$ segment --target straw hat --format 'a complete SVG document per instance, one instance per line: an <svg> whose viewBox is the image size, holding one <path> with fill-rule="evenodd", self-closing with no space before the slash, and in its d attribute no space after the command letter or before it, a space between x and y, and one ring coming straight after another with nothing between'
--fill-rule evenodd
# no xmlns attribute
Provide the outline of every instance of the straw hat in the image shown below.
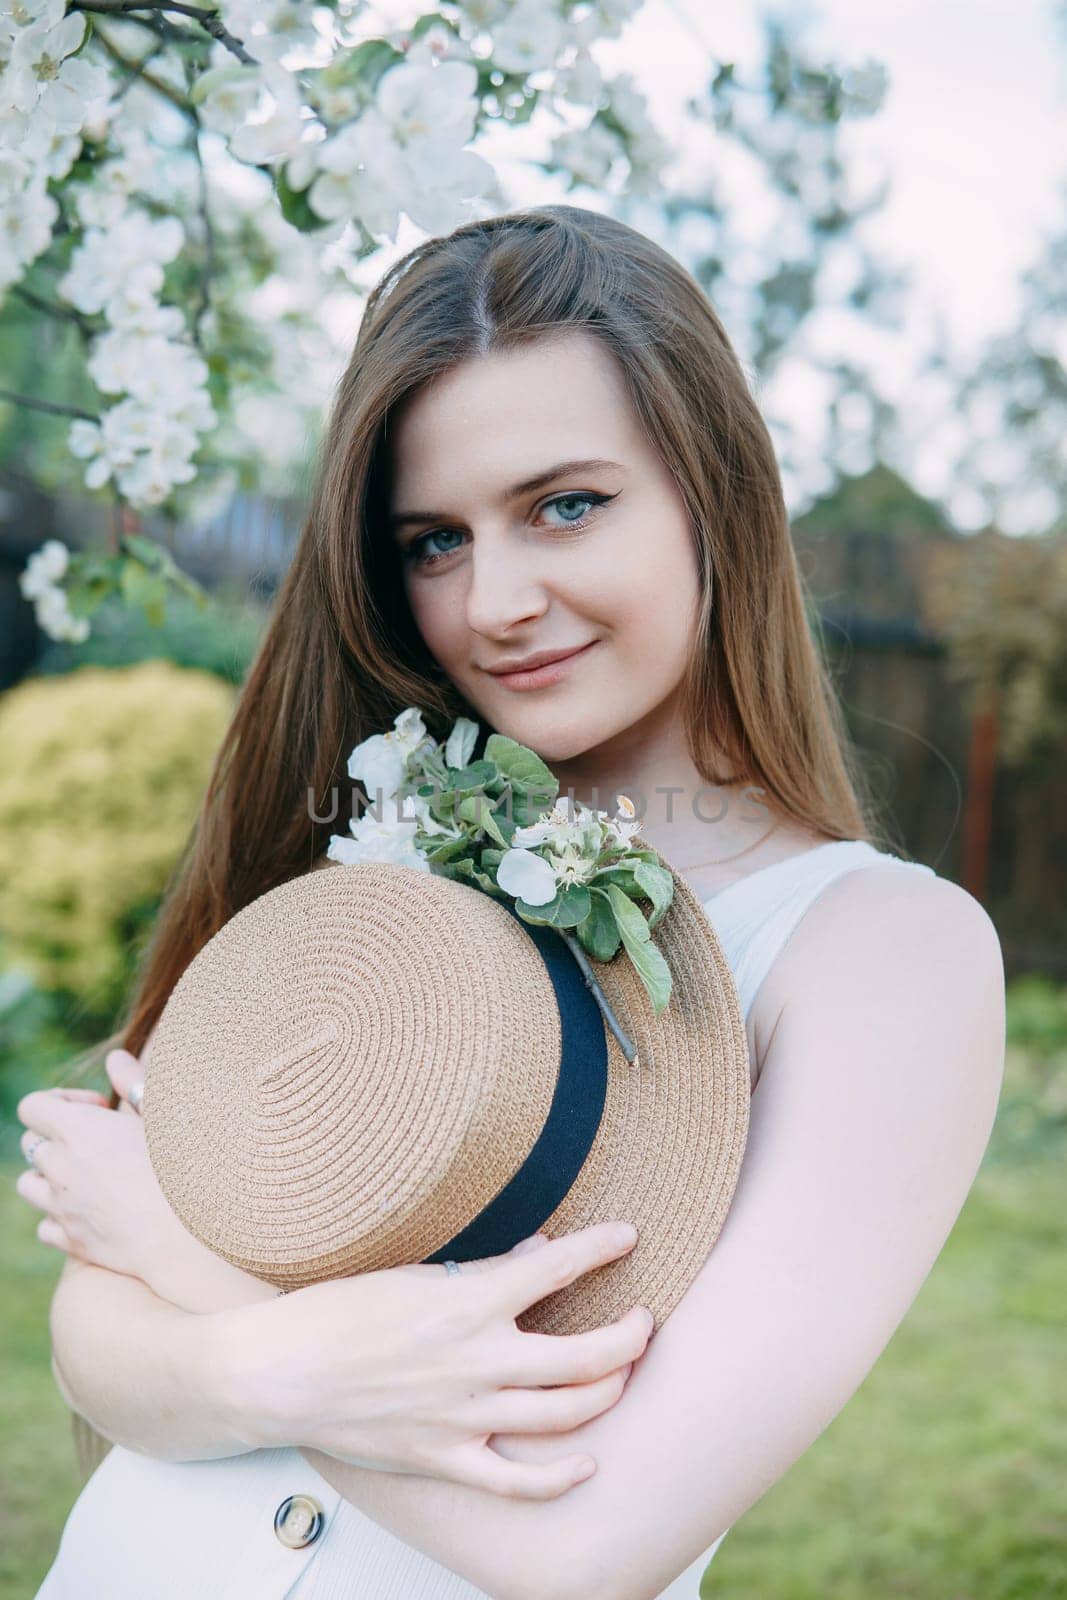
<svg viewBox="0 0 1067 1600"><path fill-rule="evenodd" d="M366 862L313 871L265 893L234 916L200 951L176 985L159 1020L148 1058L143 1109L149 1154L162 1189L184 1225L219 1256L284 1289L405 1263L472 1259L502 1253L536 1230L554 1237L611 1217L632 1221L640 1233L633 1250L533 1304L517 1321L523 1329L559 1334L592 1330L642 1302L662 1324L698 1271L722 1228L739 1175L749 1121L749 1063L743 1015L730 969L705 910L673 868L674 899L652 934L672 973L672 996L658 1017L625 951L593 970L619 1021L638 1047L639 1065L627 1061L559 933L521 922L512 905L464 882L392 862Z"/></svg>

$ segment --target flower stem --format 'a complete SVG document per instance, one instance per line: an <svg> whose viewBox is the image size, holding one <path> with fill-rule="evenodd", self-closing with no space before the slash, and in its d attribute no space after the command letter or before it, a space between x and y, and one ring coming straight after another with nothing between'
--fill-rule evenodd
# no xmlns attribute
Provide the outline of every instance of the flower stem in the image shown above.
<svg viewBox="0 0 1067 1600"><path fill-rule="evenodd" d="M583 975L584 982L592 993L609 1027L616 1038L628 1062L639 1067L639 1062L636 1048L632 1040L621 1027L615 1014L597 979L585 952L577 938L566 929L557 929L571 951Z"/></svg>

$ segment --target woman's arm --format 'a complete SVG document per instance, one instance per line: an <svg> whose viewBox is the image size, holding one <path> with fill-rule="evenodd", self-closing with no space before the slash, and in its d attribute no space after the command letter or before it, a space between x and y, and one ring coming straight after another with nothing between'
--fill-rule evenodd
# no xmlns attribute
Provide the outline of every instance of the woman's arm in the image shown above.
<svg viewBox="0 0 1067 1600"><path fill-rule="evenodd" d="M50 1316L53 1373L66 1402L108 1440L161 1459L180 1460L207 1459L243 1453L256 1446L255 1428L236 1403L242 1388L234 1382L232 1345L224 1312L196 1316L159 1298L142 1281L68 1256L53 1297ZM275 1295L270 1286L259 1284L260 1298ZM217 1279L212 1293L220 1293Z"/></svg>
<svg viewBox="0 0 1067 1600"><path fill-rule="evenodd" d="M789 946L789 996L764 1058L740 1183L723 1231L692 1287L639 1360L620 1404L568 1434L568 1442L595 1455L599 1468L590 1480L548 1504L517 1503L455 1484L371 1473L312 1454L311 1461L346 1497L384 1527L502 1600L651 1600L768 1489L806 1451L858 1388L906 1313L950 1233L982 1159L995 1114L1004 1060L1004 988L1001 952L993 925L977 902L950 882L875 869L853 872L825 890ZM540 1460L548 1438L497 1435L493 1446L515 1460Z"/></svg>
<svg viewBox="0 0 1067 1600"><path fill-rule="evenodd" d="M27 1125L22 1147L35 1163L17 1180L20 1193L45 1214L38 1233L75 1258L56 1289L52 1317L54 1372L68 1402L106 1437L164 1459L198 1459L276 1445L305 1445L375 1469L433 1475L500 1493L542 1499L566 1492L583 1472L585 1458L560 1447L543 1463L510 1462L488 1446L494 1432L563 1433L615 1403L649 1336L648 1318L640 1306L591 1332L555 1339L518 1331L514 1318L538 1299L633 1248L635 1230L599 1223L533 1249L470 1263L457 1283L434 1265L413 1264L314 1285L279 1298L271 1287L223 1262L181 1228L162 1195L146 1155L143 1127L131 1110L114 1111L82 1093L53 1089L24 1096L18 1112ZM206 1316L163 1302L170 1294Z"/></svg>

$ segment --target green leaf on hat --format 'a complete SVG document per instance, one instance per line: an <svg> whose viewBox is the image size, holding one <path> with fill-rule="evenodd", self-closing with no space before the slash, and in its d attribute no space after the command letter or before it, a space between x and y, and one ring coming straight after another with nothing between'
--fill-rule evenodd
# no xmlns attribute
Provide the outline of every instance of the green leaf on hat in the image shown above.
<svg viewBox="0 0 1067 1600"><path fill-rule="evenodd" d="M591 908L591 896L588 887L578 884L568 884L558 890L553 900L543 905L531 905L520 897L515 900L516 910L525 921L538 925L566 928L578 927L589 915Z"/></svg>
<svg viewBox="0 0 1067 1600"><path fill-rule="evenodd" d="M616 920L606 893L593 884L590 888L591 906L590 914L577 929L577 936L584 949L597 961L608 962L615 956L620 946L621 940Z"/></svg>
<svg viewBox="0 0 1067 1600"><path fill-rule="evenodd" d="M634 877L639 889L652 903L653 909L647 920L649 929L655 928L671 905L674 893L674 881L669 869L640 860L634 868Z"/></svg>
<svg viewBox="0 0 1067 1600"><path fill-rule="evenodd" d="M606 891L616 918L623 944L649 995L655 1014L659 1014L667 1004L671 993L671 975L665 959L651 939L648 923L638 907L615 885L609 885Z"/></svg>

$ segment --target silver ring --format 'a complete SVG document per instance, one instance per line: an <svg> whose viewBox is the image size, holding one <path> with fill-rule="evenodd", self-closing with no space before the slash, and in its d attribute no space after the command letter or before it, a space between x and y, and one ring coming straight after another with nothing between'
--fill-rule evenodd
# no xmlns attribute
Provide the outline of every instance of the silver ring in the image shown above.
<svg viewBox="0 0 1067 1600"><path fill-rule="evenodd" d="M128 1103L135 1112L140 1113L142 1106L144 1094L144 1087L143 1082L139 1083L134 1083L127 1092L126 1097Z"/></svg>
<svg viewBox="0 0 1067 1600"><path fill-rule="evenodd" d="M35 1160L36 1154L40 1146L47 1142L47 1138L37 1133L30 1141L25 1152L25 1159L28 1165L36 1171L40 1172Z"/></svg>
<svg viewBox="0 0 1067 1600"><path fill-rule="evenodd" d="M450 1275L459 1275L460 1271L459 1265L454 1260L448 1260L443 1263L446 1271Z"/></svg>

